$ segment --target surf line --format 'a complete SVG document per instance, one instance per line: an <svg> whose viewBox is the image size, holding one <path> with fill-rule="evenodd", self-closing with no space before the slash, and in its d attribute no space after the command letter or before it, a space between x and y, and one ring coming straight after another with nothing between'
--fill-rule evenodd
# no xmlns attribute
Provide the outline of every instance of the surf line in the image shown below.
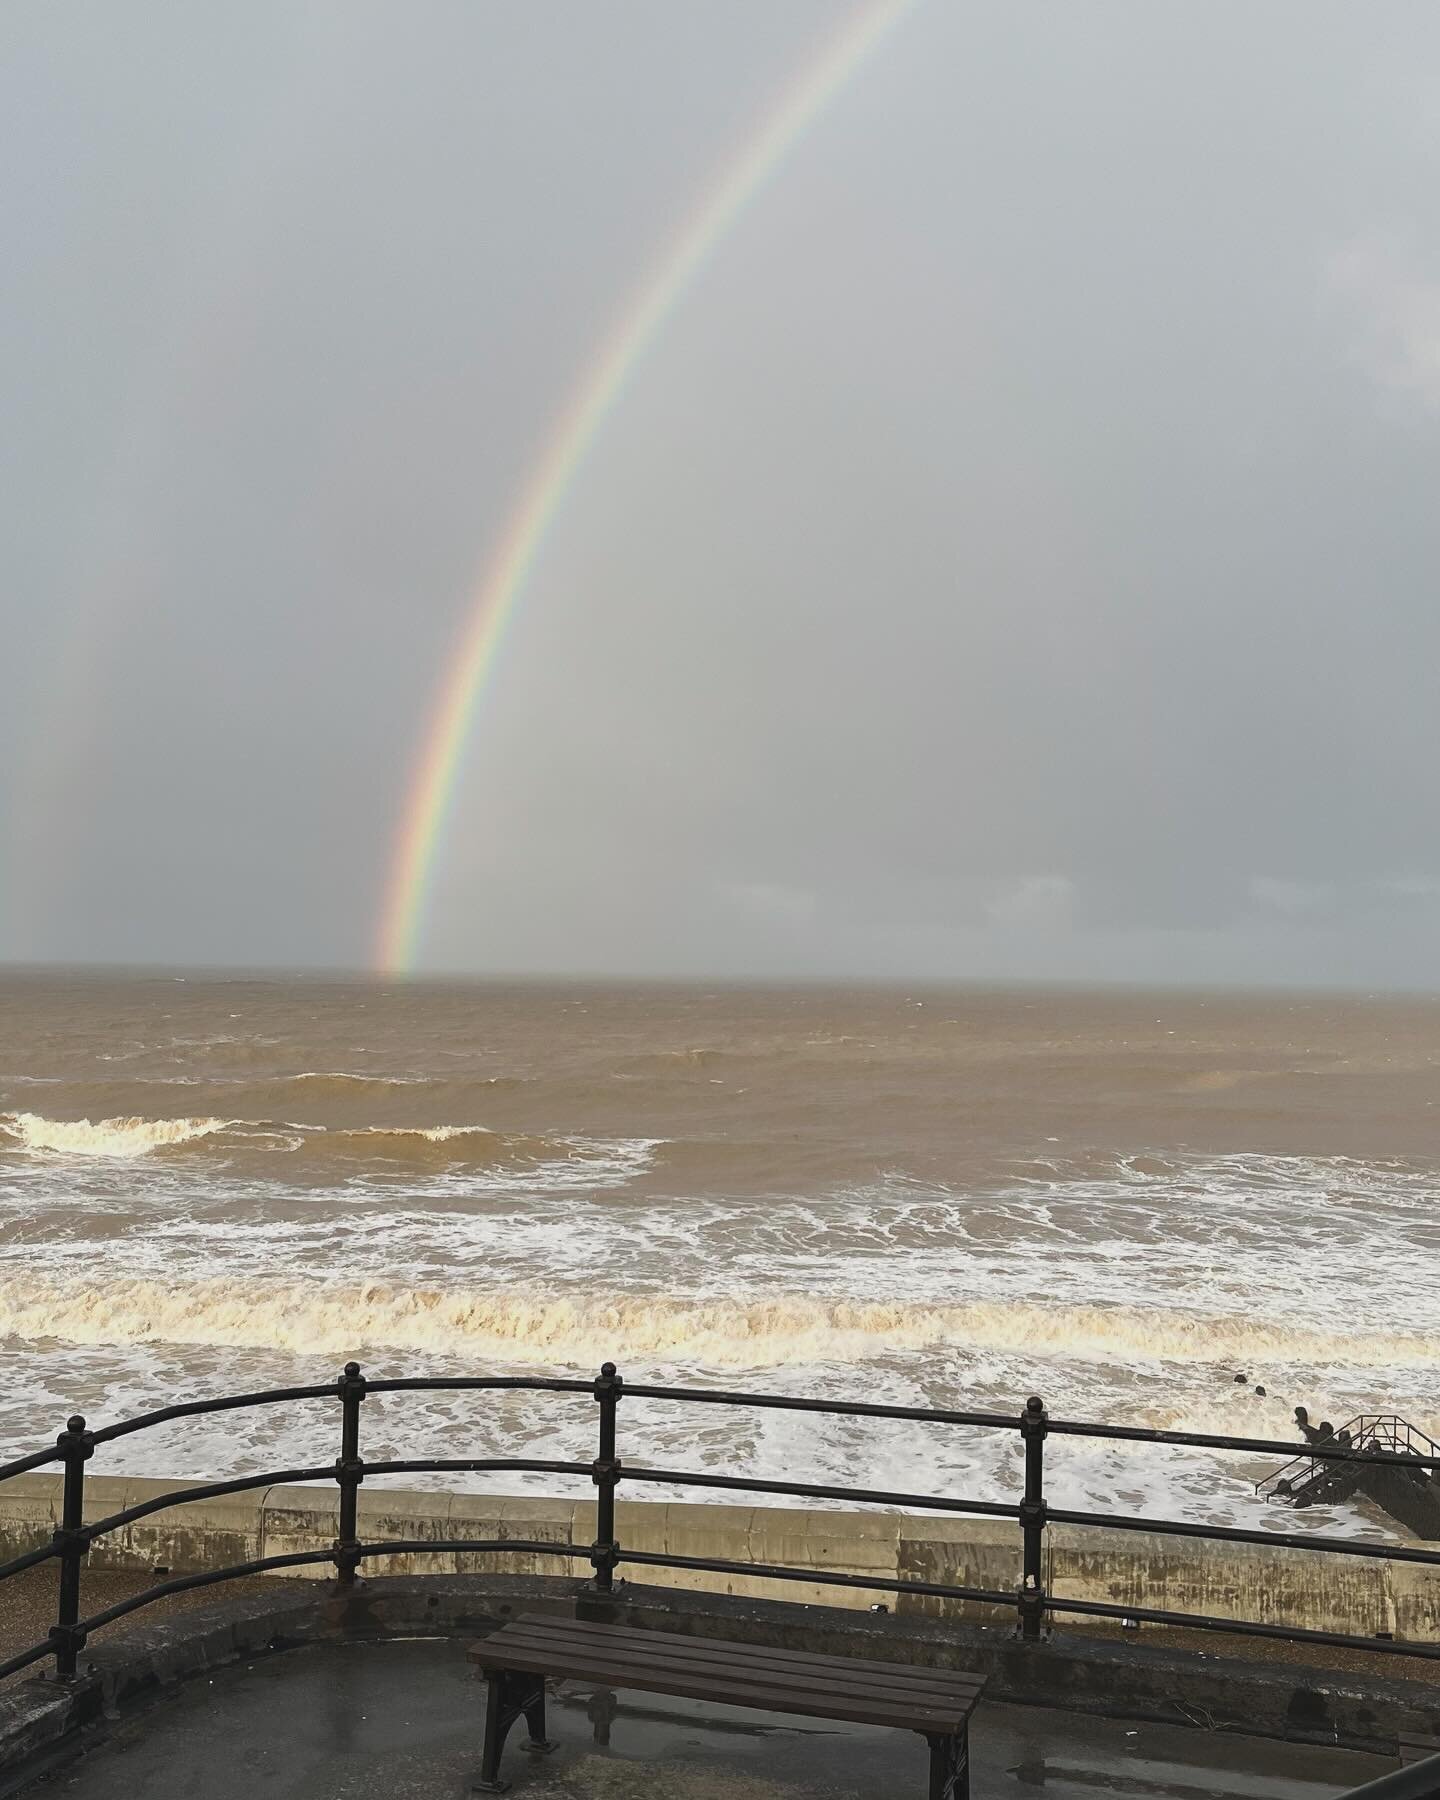
<svg viewBox="0 0 1440 1800"><path fill-rule="evenodd" d="M415 965L435 875L471 730L497 661L506 629L575 477L640 360L723 239L809 127L842 92L917 0L868 0L827 40L819 55L792 80L659 257L582 374L528 477L476 588L463 626L428 710L389 860L373 959L380 973L403 974Z"/></svg>

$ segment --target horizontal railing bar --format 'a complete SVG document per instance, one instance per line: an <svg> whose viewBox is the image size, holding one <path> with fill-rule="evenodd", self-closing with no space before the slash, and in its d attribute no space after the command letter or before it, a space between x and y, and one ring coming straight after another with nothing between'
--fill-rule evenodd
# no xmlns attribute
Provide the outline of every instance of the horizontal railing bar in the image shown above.
<svg viewBox="0 0 1440 1800"><path fill-rule="evenodd" d="M682 1471L642 1468L624 1463L620 1479L693 1486L830 1499L848 1499L872 1504L906 1506L1014 1519L1018 1517L1019 1505L797 1482L780 1482Z"/></svg>
<svg viewBox="0 0 1440 1800"><path fill-rule="evenodd" d="M333 1550L281 1554L256 1559L245 1563L173 1579L129 1597L77 1623L76 1630L87 1636L103 1626L168 1596L233 1580L247 1578L275 1569L335 1561Z"/></svg>
<svg viewBox="0 0 1440 1800"><path fill-rule="evenodd" d="M1359 1540L1339 1540L1319 1535L1277 1532L1077 1511L1051 1507L1047 1511L1048 1522L1237 1543L1440 1565L1440 1551L1415 1549L1405 1545Z"/></svg>
<svg viewBox="0 0 1440 1800"><path fill-rule="evenodd" d="M588 1559L591 1554L591 1546L542 1540L493 1538L441 1540L427 1539L384 1540L362 1543L358 1546L360 1557L369 1558L398 1554L425 1554L441 1552L487 1554L512 1553L553 1555L575 1559Z"/></svg>
<svg viewBox="0 0 1440 1800"><path fill-rule="evenodd" d="M0 1466L0 1483L49 1463L62 1461L62 1453L57 1449L48 1449L29 1454Z"/></svg>
<svg viewBox="0 0 1440 1800"><path fill-rule="evenodd" d="M930 1597L954 1598L998 1605L1013 1610L1016 1592L965 1587L951 1584L914 1581L897 1577L855 1575L829 1570L797 1569L782 1565L685 1556L625 1549L622 1545L619 1562L739 1575L755 1575L767 1578L877 1591L915 1594Z"/></svg>
<svg viewBox="0 0 1440 1800"><path fill-rule="evenodd" d="M1440 1791L1440 1755L1435 1755L1373 1779L1338 1796L1336 1800L1433 1800Z"/></svg>
<svg viewBox="0 0 1440 1800"><path fill-rule="evenodd" d="M1047 1420L1050 1434L1188 1447L1209 1448L1278 1455L1294 1461L1317 1459L1389 1466L1398 1464L1406 1467L1440 1469L1440 1456L1428 1457L1388 1451L1367 1451L1335 1444L1332 1439L1304 1446L1284 1441L1165 1430L1154 1428L1101 1424L1084 1421Z"/></svg>
<svg viewBox="0 0 1440 1800"><path fill-rule="evenodd" d="M48 1639L19 1653L0 1664L0 1681L53 1653L53 1645Z"/></svg>
<svg viewBox="0 0 1440 1800"><path fill-rule="evenodd" d="M593 1395L594 1379L522 1376L500 1376L496 1377L424 1377L367 1379L367 1393L410 1391L516 1390L551 1391Z"/></svg>
<svg viewBox="0 0 1440 1800"><path fill-rule="evenodd" d="M1050 1434L1280 1455L1291 1460L1317 1459L1440 1470L1440 1454L1432 1456L1340 1446L1329 1440L1299 1448L1291 1442L1050 1418ZM986 1429L1017 1429L1016 1415L824 1400L778 1394L671 1387L638 1383L625 1385L626 1396L688 1403L748 1406L839 1416L868 1417L969 1426ZM91 1435L97 1444L176 1419L285 1401L334 1397L333 1384L271 1390L168 1406L97 1430ZM367 1381L367 1392L520 1390L592 1394L594 1381L574 1378L519 1376L379 1378ZM49 1449L0 1468L0 1480L59 1457Z"/></svg>
<svg viewBox="0 0 1440 1800"><path fill-rule="evenodd" d="M363 1465L365 1476L400 1473L455 1472L497 1472L504 1471L571 1474L591 1478L593 1468L592 1461L564 1461L524 1458L459 1458L453 1459L366 1461Z"/></svg>
<svg viewBox="0 0 1440 1800"><path fill-rule="evenodd" d="M277 1555L198 1574L176 1578L129 1597L78 1623L77 1629L86 1635L119 1618L169 1596L236 1579L249 1578L277 1568L334 1562L334 1550L325 1550ZM361 1558L387 1555L454 1552L548 1554L571 1558L588 1558L589 1546L511 1539L479 1539L441 1540L425 1539L388 1541L360 1544L357 1548Z"/></svg>
<svg viewBox="0 0 1440 1800"><path fill-rule="evenodd" d="M1019 1429L1016 1415L819 1400L791 1396L737 1391L684 1389L626 1382L625 1396L699 1403L726 1404L859 1417L874 1417L1011 1430ZM1401 1453L1364 1451L1327 1442L1299 1449L1294 1442L1171 1431L1150 1428L1106 1425L1087 1421L1063 1421L1049 1418L1048 1431L1054 1434L1253 1452L1292 1458L1314 1456L1324 1459L1423 1468L1440 1468L1440 1456L1429 1458Z"/></svg>
<svg viewBox="0 0 1440 1800"><path fill-rule="evenodd" d="M322 1465L317 1467L275 1471L220 1482L175 1489L117 1512L83 1528L88 1538L92 1540L139 1519L172 1507L221 1497L273 1485L334 1478L334 1465Z"/></svg>
<svg viewBox="0 0 1440 1800"><path fill-rule="evenodd" d="M1241 1621L1112 1603L1057 1599L1047 1595L1045 1604L1048 1611L1159 1624L1177 1628L1227 1633L1326 1646L1355 1649L1434 1660L1440 1659L1440 1645L1411 1643L1257 1622Z"/></svg>
<svg viewBox="0 0 1440 1800"><path fill-rule="evenodd" d="M621 1562L734 1574L749 1573L772 1579L967 1600L1010 1607L1015 1600L1012 1592L947 1584L792 1567L621 1549ZM86 1635L161 1598L233 1579L247 1578L277 1568L333 1561L333 1551L314 1551L262 1558L216 1571L178 1578L150 1588L79 1622L77 1629ZM361 1543L357 1548L362 1559L397 1555L459 1553L488 1554L544 1554L576 1559L590 1556L590 1546L512 1539L404 1539Z"/></svg>
<svg viewBox="0 0 1440 1800"><path fill-rule="evenodd" d="M819 1400L783 1395L732 1391L671 1388L625 1381L624 1398L641 1398L742 1406L858 1417L871 1417L973 1426L1018 1431L1018 1415L965 1412L941 1409Z"/></svg>
<svg viewBox="0 0 1440 1800"><path fill-rule="evenodd" d="M1052 1523L1182 1537L1440 1565L1440 1552L1396 1544L1336 1540L1317 1535L1254 1531L1174 1520L1159 1520L1050 1508L1047 1516ZM624 1467L623 1480L861 1502L1006 1518L1018 1517L1017 1505L949 1497L796 1482L778 1482L689 1471ZM230 1481L171 1490L100 1520L85 1530L92 1539L158 1511L267 1486L333 1479L333 1466L271 1471ZM554 1473L588 1477L593 1470L589 1462L526 1458L390 1459L365 1464L366 1475L462 1472ZM18 1567L52 1554L47 1546L44 1552L32 1552ZM8 1572L0 1564L0 1580Z"/></svg>
<svg viewBox="0 0 1440 1800"><path fill-rule="evenodd" d="M0 1580L22 1572L28 1568L36 1566L58 1555L59 1551L53 1542L48 1542L5 1563L0 1565Z"/></svg>
<svg viewBox="0 0 1440 1800"><path fill-rule="evenodd" d="M84 1528L86 1536L91 1540L161 1510L274 1485L335 1479L335 1465L321 1465L313 1467L273 1471L218 1483L202 1484L171 1490L102 1519ZM546 1473L568 1473L589 1477L593 1466L589 1463L568 1463L521 1458L457 1459L374 1462L364 1464L365 1474L436 1472L484 1472L504 1470ZM0 1565L0 1580L7 1571Z"/></svg>
<svg viewBox="0 0 1440 1800"><path fill-rule="evenodd" d="M277 1389L201 1401L185 1402L162 1408L95 1430L91 1435L92 1441L99 1444L179 1418L191 1417L287 1401L335 1397L336 1389L333 1383L321 1385Z"/></svg>

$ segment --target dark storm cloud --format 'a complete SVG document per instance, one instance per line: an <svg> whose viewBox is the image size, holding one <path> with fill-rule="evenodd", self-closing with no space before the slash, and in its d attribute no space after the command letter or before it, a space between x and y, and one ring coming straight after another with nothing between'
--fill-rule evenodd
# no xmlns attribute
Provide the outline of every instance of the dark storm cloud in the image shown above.
<svg viewBox="0 0 1440 1800"><path fill-rule="evenodd" d="M1440 445L1440 242L1434 229L1436 20L1430 8L926 5L922 0L779 169L654 344L559 517L482 709L437 886L427 955L436 966L514 969L1435 983L1440 942L1435 464ZM646 268L772 96L835 26L832 5L497 5L10 8L0 25L0 203L15 270L0 299L4 903L0 955L351 964L366 958L410 758L476 575L565 396Z"/></svg>

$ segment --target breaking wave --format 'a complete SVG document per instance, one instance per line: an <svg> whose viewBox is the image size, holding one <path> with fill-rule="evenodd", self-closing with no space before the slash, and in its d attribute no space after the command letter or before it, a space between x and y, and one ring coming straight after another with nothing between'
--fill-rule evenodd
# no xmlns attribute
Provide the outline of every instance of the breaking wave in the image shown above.
<svg viewBox="0 0 1440 1800"><path fill-rule="evenodd" d="M138 1117L64 1121L29 1113L0 1114L0 1140L9 1138L26 1150L92 1158L136 1157L161 1149L199 1141L227 1130L233 1122L218 1118L151 1119Z"/></svg>
<svg viewBox="0 0 1440 1800"><path fill-rule="evenodd" d="M1388 1368L1440 1366L1440 1343L1427 1333L1330 1332L1232 1315L1202 1315L1145 1307L978 1302L953 1306L829 1303L798 1297L711 1300L593 1294L571 1300L509 1289L430 1288L384 1283L108 1280L104 1287L10 1276L0 1279L0 1334L25 1339L58 1339L77 1344L192 1343L335 1355L378 1348L589 1366L606 1356L752 1368L851 1362L900 1351L948 1347L1109 1361L1238 1364L1277 1362Z"/></svg>
<svg viewBox="0 0 1440 1800"><path fill-rule="evenodd" d="M482 1090L487 1093L522 1086L526 1078L518 1076L469 1076L445 1078L338 1071L303 1071L292 1076L278 1077L267 1085L269 1091L287 1092L297 1090L309 1098L319 1094L341 1097L361 1097L389 1093L408 1100L422 1090L426 1095L457 1094Z"/></svg>
<svg viewBox="0 0 1440 1800"><path fill-rule="evenodd" d="M434 1123L469 1116L488 1099L525 1087L530 1079L522 1075L450 1076L439 1078L398 1074L369 1074L338 1070L304 1072L256 1078L248 1075L152 1073L142 1077L89 1079L41 1078L24 1075L0 1076L4 1086L35 1085L43 1079L52 1106L94 1119L145 1117L164 1110L166 1099L177 1087L187 1090L193 1110L227 1118L285 1117L315 1113L334 1122L359 1123L396 1116L404 1123ZM417 1108L429 1116L410 1117Z"/></svg>
<svg viewBox="0 0 1440 1800"><path fill-rule="evenodd" d="M316 1127L306 1141L310 1145L343 1155L377 1155L395 1160L420 1159L435 1155L446 1160L462 1159L468 1162L533 1161L562 1158L579 1154L578 1147L566 1140L500 1133L480 1125L452 1124L416 1127L373 1125L344 1129Z"/></svg>
<svg viewBox="0 0 1440 1800"><path fill-rule="evenodd" d="M648 1162L653 1147L647 1139L618 1143L498 1132L480 1124L326 1126L289 1121L202 1117L159 1119L134 1116L66 1121L31 1113L0 1113L0 1148L12 1147L43 1156L94 1159L127 1159L193 1146L289 1153L308 1151L347 1158L421 1161L439 1159L472 1163L573 1163L583 1165L617 1157L636 1168Z"/></svg>
<svg viewBox="0 0 1440 1800"><path fill-rule="evenodd" d="M667 1075L691 1069L705 1069L725 1063L739 1063L747 1060L740 1053L704 1046L691 1046L682 1048L648 1052L625 1059L618 1066L618 1071L631 1076L649 1074Z"/></svg>

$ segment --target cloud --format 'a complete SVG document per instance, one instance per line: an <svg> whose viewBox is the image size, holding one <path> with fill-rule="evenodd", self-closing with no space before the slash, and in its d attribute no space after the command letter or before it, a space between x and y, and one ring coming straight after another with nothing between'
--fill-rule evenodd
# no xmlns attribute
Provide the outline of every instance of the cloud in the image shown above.
<svg viewBox="0 0 1440 1800"><path fill-rule="evenodd" d="M989 901L985 909L992 923L1006 929L1035 930L1067 929L1071 925L1076 888L1070 877L1057 874L1041 874L1023 877L1006 888Z"/></svg>
<svg viewBox="0 0 1440 1800"><path fill-rule="evenodd" d="M1376 888L1383 897L1405 901L1416 901L1423 902L1440 900L1440 877L1405 875L1382 878L1376 882Z"/></svg>
<svg viewBox="0 0 1440 1800"><path fill-rule="evenodd" d="M1361 235L1351 240L1331 259L1325 279L1329 293L1355 315L1358 331L1354 355L1386 390L1407 394L1428 410L1440 411L1440 255L1422 253L1410 231Z"/></svg>
<svg viewBox="0 0 1440 1800"><path fill-rule="evenodd" d="M1311 916L1331 909L1336 898L1334 885L1326 882L1308 882L1257 875L1251 877L1248 886L1250 897L1263 909L1292 917Z"/></svg>
<svg viewBox="0 0 1440 1800"><path fill-rule="evenodd" d="M801 926L812 921L816 910L816 897L813 892L777 883L750 882L729 884L722 889L722 897L728 906L749 918L769 924Z"/></svg>

